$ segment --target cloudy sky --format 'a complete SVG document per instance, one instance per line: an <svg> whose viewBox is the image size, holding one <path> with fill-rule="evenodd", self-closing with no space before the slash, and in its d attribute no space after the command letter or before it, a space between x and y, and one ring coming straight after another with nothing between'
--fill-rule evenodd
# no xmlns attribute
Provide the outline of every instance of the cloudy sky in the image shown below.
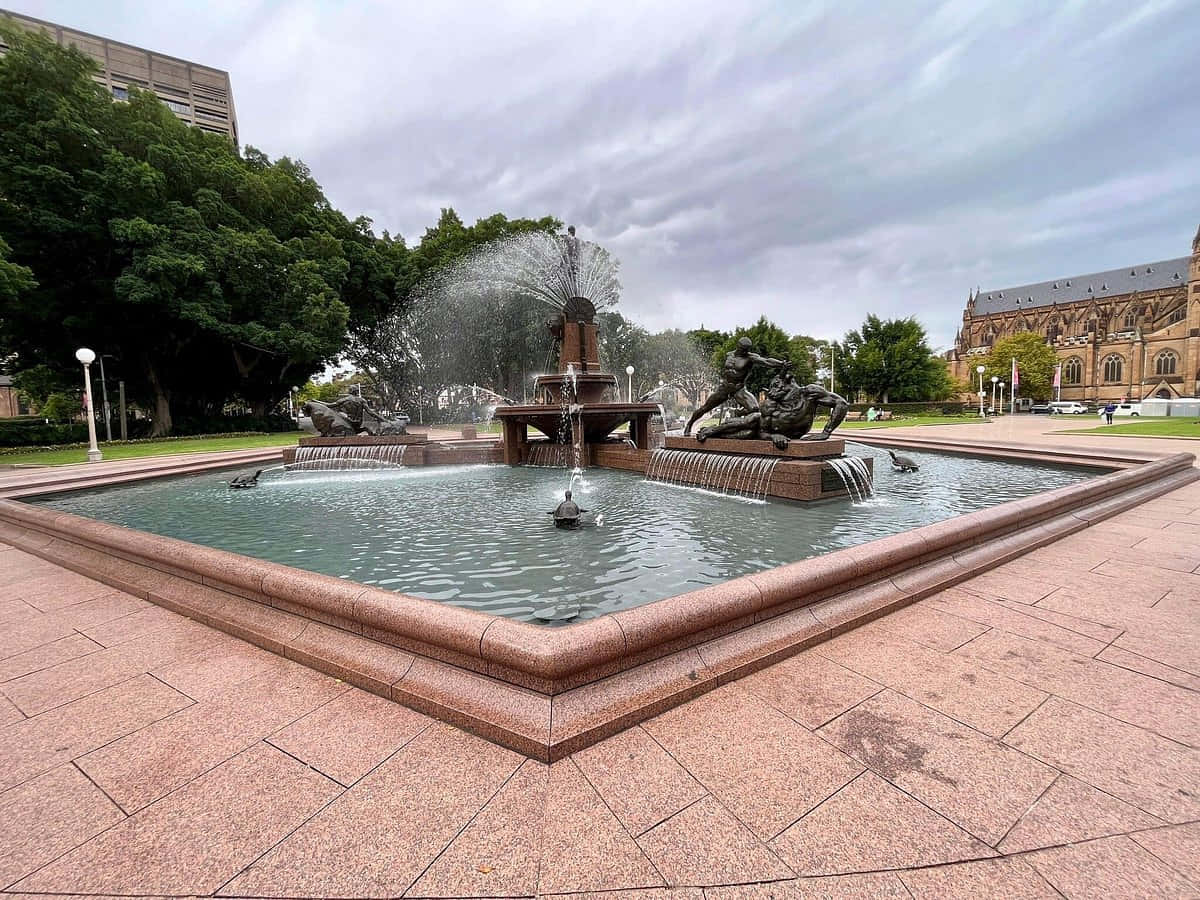
<svg viewBox="0 0 1200 900"><path fill-rule="evenodd" d="M918 316L938 347L951 343L969 289L1000 287L1185 255L1200 220L1200 21L1193 0L1002 2L815 2L562 0L551 3L467 0L429 2L177 0L0 0L10 9L225 69L231 73L242 141L307 162L335 205L415 242L446 205L470 221L500 210L510 216L555 215L616 252L623 262L623 312L649 327L732 327L766 314L793 332L835 338L871 313Z"/></svg>

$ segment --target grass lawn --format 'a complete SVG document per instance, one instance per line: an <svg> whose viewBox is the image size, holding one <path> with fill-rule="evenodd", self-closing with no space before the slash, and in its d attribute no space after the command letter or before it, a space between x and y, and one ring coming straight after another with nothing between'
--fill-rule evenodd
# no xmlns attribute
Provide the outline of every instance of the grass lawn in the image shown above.
<svg viewBox="0 0 1200 900"><path fill-rule="evenodd" d="M970 416L911 416L883 421L869 422L865 421L845 422L840 426L838 430L856 430L882 428L935 425L948 425L972 423L980 424L981 420L977 414Z"/></svg>
<svg viewBox="0 0 1200 900"><path fill-rule="evenodd" d="M169 440L122 444L99 444L105 459L122 459L196 452L249 449L295 445L302 432L287 432L235 437ZM20 464L57 465L86 462L86 447L54 450L34 450L27 453L0 455L0 465Z"/></svg>
<svg viewBox="0 0 1200 900"><path fill-rule="evenodd" d="M1200 439L1200 422L1186 417L1160 417L1131 419L1122 417L1114 420L1114 424L1110 426L1102 424L1093 428L1066 431L1054 433L1084 434L1126 435L1145 437L1178 438Z"/></svg>

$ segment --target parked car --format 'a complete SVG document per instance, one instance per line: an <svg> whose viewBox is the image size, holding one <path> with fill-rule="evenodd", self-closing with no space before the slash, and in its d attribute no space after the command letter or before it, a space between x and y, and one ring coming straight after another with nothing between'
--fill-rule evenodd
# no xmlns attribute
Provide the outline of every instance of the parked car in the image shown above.
<svg viewBox="0 0 1200 900"><path fill-rule="evenodd" d="M1058 401L1049 403L1049 414L1074 414L1078 415L1087 413L1088 409L1084 404L1076 401Z"/></svg>
<svg viewBox="0 0 1200 900"><path fill-rule="evenodd" d="M1044 403L1033 405L1029 410L1031 414L1050 414L1051 410L1049 404Z"/></svg>
<svg viewBox="0 0 1200 900"><path fill-rule="evenodd" d="M1141 402L1136 403L1124 403L1116 404L1116 409L1114 412L1114 417L1126 416L1133 417L1139 417L1141 414ZM1103 419L1105 415L1103 406L1100 406L1098 416Z"/></svg>

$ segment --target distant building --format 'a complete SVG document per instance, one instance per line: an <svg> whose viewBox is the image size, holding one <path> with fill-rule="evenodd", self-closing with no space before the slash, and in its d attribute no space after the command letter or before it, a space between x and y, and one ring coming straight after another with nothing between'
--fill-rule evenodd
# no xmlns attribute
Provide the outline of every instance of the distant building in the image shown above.
<svg viewBox="0 0 1200 900"><path fill-rule="evenodd" d="M74 46L96 60L102 70L94 77L118 100L127 99L130 85L153 92L184 122L206 131L226 135L238 144L238 131L229 76L225 71L154 52L6 10L0 10L0 14L29 30L41 32L62 46ZM8 49L0 40L0 56Z"/></svg>
<svg viewBox="0 0 1200 900"><path fill-rule="evenodd" d="M1043 336L1062 364L1061 400L1097 401L1156 398L1195 397L1200 389L1200 233L1198 229L1190 256L1126 266L1108 271L969 294L954 348L946 354L953 377L973 385L975 367L996 341L1023 331Z"/></svg>
<svg viewBox="0 0 1200 900"><path fill-rule="evenodd" d="M11 376L0 375L0 418L18 416L27 411L22 408L18 393L13 384Z"/></svg>

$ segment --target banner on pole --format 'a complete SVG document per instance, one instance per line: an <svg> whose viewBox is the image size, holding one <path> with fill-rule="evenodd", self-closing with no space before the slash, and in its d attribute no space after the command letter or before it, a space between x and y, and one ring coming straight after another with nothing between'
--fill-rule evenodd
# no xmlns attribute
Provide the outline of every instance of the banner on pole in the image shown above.
<svg viewBox="0 0 1200 900"><path fill-rule="evenodd" d="M1061 385L1061 370L1062 366L1060 362L1055 368L1053 382L1052 386L1058 389Z"/></svg>
<svg viewBox="0 0 1200 900"><path fill-rule="evenodd" d="M1015 357L1012 359L1011 378L1011 384L1013 388L1013 396L1016 397L1016 391L1019 385L1019 371Z"/></svg>

